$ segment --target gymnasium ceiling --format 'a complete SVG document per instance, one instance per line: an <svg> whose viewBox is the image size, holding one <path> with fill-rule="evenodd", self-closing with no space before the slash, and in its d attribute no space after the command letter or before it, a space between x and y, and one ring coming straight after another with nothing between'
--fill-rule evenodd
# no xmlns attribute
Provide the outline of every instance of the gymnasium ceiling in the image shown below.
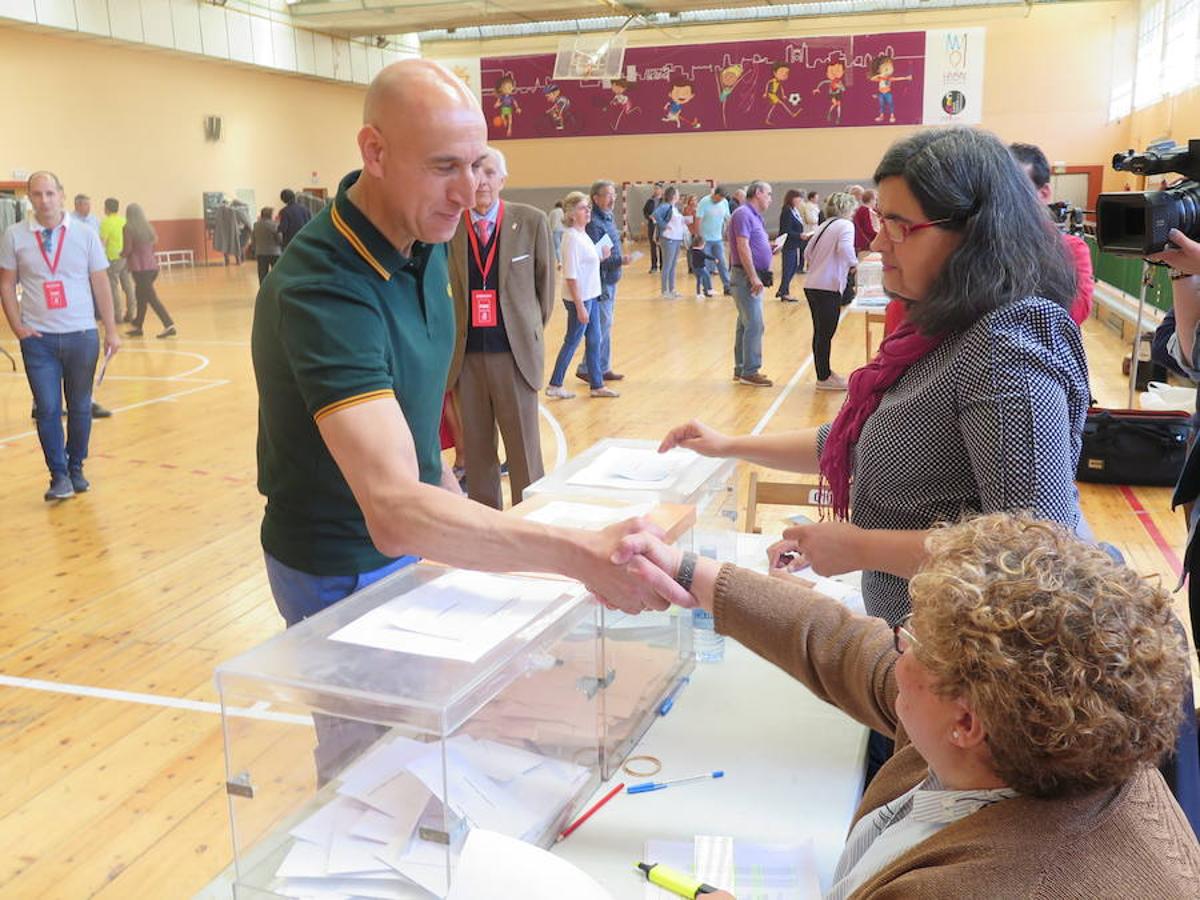
<svg viewBox="0 0 1200 900"><path fill-rule="evenodd" d="M744 11L748 18L780 18L803 13L804 3L773 3L768 0L641 0L637 2L619 2L615 0L288 0L288 9L295 23L303 27L348 36L391 35L484 25L530 25L536 23L557 22L563 25L553 31L572 32L575 20L643 15L658 24L668 24L675 15L688 13L704 15L704 11L714 11L714 20L725 18L716 10L726 11L732 17L738 17L738 11ZM902 7L958 5L944 2L927 3L923 0L881 0L876 7ZM857 0L844 0L845 12L859 11ZM978 0L969 1L962 5L978 5Z"/></svg>

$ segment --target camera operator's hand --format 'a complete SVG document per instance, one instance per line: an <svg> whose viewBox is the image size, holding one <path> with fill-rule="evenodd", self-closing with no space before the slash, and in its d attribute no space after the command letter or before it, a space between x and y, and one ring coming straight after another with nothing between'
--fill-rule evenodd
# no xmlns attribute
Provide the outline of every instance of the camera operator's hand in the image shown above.
<svg viewBox="0 0 1200 900"><path fill-rule="evenodd" d="M1200 275L1200 242L1191 240L1178 229L1172 229L1169 235L1169 240L1179 249L1170 249L1148 257L1152 261L1161 262L1173 268L1190 275Z"/></svg>

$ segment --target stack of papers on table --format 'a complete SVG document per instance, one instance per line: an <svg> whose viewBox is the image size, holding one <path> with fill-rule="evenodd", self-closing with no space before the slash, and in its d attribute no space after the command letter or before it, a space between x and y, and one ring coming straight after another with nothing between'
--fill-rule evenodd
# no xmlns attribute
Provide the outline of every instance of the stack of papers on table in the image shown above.
<svg viewBox="0 0 1200 900"><path fill-rule="evenodd" d="M456 569L374 609L330 635L332 640L404 653L473 662L524 627L552 602L565 595L580 596L587 591L581 584L550 578L500 575Z"/></svg>
<svg viewBox="0 0 1200 900"><path fill-rule="evenodd" d="M443 789L443 745L398 738L374 748L344 772L334 799L289 831L295 842L276 871L278 890L286 896L324 900L353 897L402 898L424 895L417 888L440 897L447 893L447 845L421 839L420 826L424 823L442 831L444 818L463 822L466 828L482 827L521 840L537 840L587 783L590 770L504 744L459 735L445 743L445 770L447 789Z"/></svg>
<svg viewBox="0 0 1200 900"><path fill-rule="evenodd" d="M568 478L567 484L623 490L670 490L683 496L694 491L725 462L721 459L708 459L688 450L677 447L663 454L647 448L608 447L590 464Z"/></svg>

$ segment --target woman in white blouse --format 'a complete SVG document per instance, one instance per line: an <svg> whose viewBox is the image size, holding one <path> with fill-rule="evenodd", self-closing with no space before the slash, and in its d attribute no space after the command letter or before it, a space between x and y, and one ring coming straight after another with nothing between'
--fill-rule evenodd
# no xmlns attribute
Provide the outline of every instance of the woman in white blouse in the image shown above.
<svg viewBox="0 0 1200 900"><path fill-rule="evenodd" d="M846 380L832 372L830 365L830 349L839 321L843 293L850 273L857 261L854 244L855 230L851 220L858 205L853 196L844 192L836 192L828 198L826 205L827 218L808 241L804 254L808 269L804 290L809 305L813 323L812 347L818 390L846 391Z"/></svg>
<svg viewBox="0 0 1200 900"><path fill-rule="evenodd" d="M595 307L601 296L600 261L609 255L611 247L600 249L584 231L592 212L587 194L576 191L567 195L563 202L566 228L560 247L567 315L566 331L546 393L550 398L569 399L576 395L562 387L565 375L582 338L585 342L585 353L592 397L615 398L620 394L605 385L602 378L604 369L600 361L601 327Z"/></svg>

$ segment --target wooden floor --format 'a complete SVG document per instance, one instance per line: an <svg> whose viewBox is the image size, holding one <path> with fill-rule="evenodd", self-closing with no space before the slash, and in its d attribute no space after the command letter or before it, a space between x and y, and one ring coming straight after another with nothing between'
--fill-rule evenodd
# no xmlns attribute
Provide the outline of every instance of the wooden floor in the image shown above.
<svg viewBox="0 0 1200 900"><path fill-rule="evenodd" d="M88 470L93 492L59 505L42 502L47 476L31 421L29 391L22 373L0 372L0 508L5 536L0 555L0 898L187 897L230 863L220 724L212 680L213 666L277 633L282 626L267 589L258 537L262 501L254 487L255 397L248 342L256 284L252 265L164 273L159 291L178 322L180 337L162 342L151 337L128 339L97 398L117 414L94 425ZM620 399L554 401L547 406L561 433L542 422L547 466L605 436L658 438L668 426L695 414L727 431L745 432L764 422L772 431L821 422L834 416L842 395L814 393L810 359L811 324L806 304L767 303L764 371L777 381L771 390L735 385L730 380L734 309L729 299L695 300L681 270L681 301L663 301L642 260L621 283L614 334L614 366L627 375ZM1083 485L1083 505L1098 537L1119 545L1137 569L1175 582L1171 561L1147 530L1157 528L1177 553L1186 536L1180 517L1170 512L1168 489L1116 490ZM1095 395L1102 404L1124 405L1120 339L1093 320L1084 328ZM841 325L834 347L834 368L844 374L864 361L863 321L852 314ZM552 357L564 328L560 310L549 329L547 346ZM8 331L0 346L17 354Z"/></svg>

